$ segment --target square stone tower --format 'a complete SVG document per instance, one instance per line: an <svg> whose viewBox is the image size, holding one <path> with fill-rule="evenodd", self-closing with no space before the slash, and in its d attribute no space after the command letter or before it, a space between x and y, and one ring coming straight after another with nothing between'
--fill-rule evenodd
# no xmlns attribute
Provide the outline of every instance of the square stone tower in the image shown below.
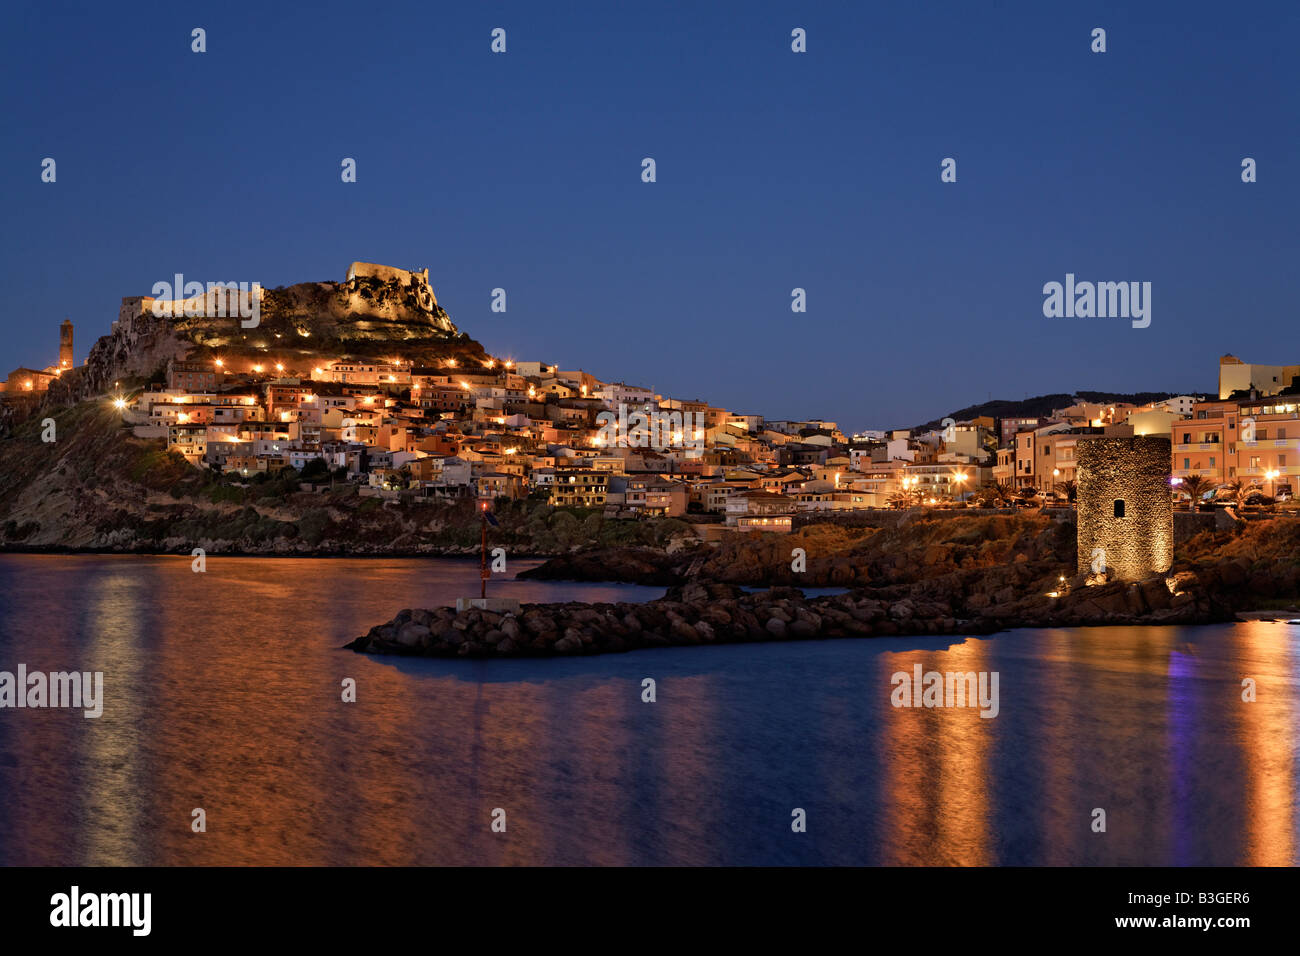
<svg viewBox="0 0 1300 956"><path fill-rule="evenodd" d="M73 368L73 325L66 316L60 327L59 369Z"/></svg>
<svg viewBox="0 0 1300 956"><path fill-rule="evenodd" d="M1161 436L1081 438L1077 444L1077 550L1079 574L1105 570L1109 580L1135 581L1167 572L1172 565L1174 536L1172 492L1169 483L1171 464L1171 439Z"/></svg>

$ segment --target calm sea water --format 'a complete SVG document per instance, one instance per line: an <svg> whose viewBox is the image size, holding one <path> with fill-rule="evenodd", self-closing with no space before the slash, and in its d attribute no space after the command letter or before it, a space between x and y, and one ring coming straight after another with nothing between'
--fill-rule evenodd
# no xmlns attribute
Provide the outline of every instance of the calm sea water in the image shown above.
<svg viewBox="0 0 1300 956"><path fill-rule="evenodd" d="M192 574L188 557L0 556L0 669L104 671L106 711L95 721L77 711L0 709L0 864L1295 864L1300 853L1297 741L1300 737L1300 627L1260 623L1208 627L1013 631L982 639L901 638L658 650L596 658L483 662L371 658L339 647L402 608L444 603L477 590L477 564L446 560L209 559L206 574ZM926 669L999 672L1000 714L983 720L976 710L894 709L889 677L918 663ZM645 600L661 589L507 581L493 587L520 600ZM341 680L356 679L358 702L341 702ZM791 832L792 809L807 811L807 833ZM207 833L191 833L191 811L206 810ZM641 681L657 681L657 703L641 702ZM1093 808L1106 810L1107 832L1092 833ZM1256 681L1257 702L1241 702L1241 681ZM506 833L489 830L496 808L505 810Z"/></svg>

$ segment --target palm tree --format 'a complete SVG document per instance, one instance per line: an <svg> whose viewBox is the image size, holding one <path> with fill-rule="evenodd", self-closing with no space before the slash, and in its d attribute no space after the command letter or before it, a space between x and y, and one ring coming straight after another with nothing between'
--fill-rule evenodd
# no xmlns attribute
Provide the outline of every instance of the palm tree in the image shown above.
<svg viewBox="0 0 1300 956"><path fill-rule="evenodd" d="M1077 501L1077 482L1072 479L1056 482L1054 489L1057 492L1065 495L1069 502L1073 503Z"/></svg>
<svg viewBox="0 0 1300 956"><path fill-rule="evenodd" d="M912 506L914 499L915 493L911 491L906 491L900 490L892 493L886 501L892 508L901 509L907 508Z"/></svg>
<svg viewBox="0 0 1300 956"><path fill-rule="evenodd" d="M1194 474L1183 478L1180 484L1182 490L1189 495L1189 510L1196 513L1198 503L1205 492L1209 490L1209 483L1206 478L1200 475Z"/></svg>
<svg viewBox="0 0 1300 956"><path fill-rule="evenodd" d="M1009 504L1014 495L1014 490L1009 483L1001 482L990 482L979 488L979 495L982 502L987 506L995 507Z"/></svg>
<svg viewBox="0 0 1300 956"><path fill-rule="evenodd" d="M1239 478L1236 478L1222 486L1218 489L1227 493L1226 496L1232 498L1238 509L1244 506L1245 499L1249 492L1250 486Z"/></svg>

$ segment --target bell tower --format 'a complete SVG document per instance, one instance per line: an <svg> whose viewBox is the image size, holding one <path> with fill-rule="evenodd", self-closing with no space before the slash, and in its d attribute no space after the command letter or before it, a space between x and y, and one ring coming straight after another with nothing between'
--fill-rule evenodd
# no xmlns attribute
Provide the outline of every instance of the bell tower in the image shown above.
<svg viewBox="0 0 1300 956"><path fill-rule="evenodd" d="M59 369L68 369L73 367L73 325L66 316L60 328Z"/></svg>

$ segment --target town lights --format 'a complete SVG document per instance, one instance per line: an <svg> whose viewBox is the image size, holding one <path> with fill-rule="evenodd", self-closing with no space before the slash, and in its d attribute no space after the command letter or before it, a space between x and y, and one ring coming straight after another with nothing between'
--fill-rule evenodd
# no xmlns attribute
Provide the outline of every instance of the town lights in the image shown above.
<svg viewBox="0 0 1300 956"><path fill-rule="evenodd" d="M224 365L224 361L218 358L214 360L214 365L218 368L222 368Z"/></svg>
<svg viewBox="0 0 1300 956"><path fill-rule="evenodd" d="M282 372L284 371L284 366L280 363L276 363L275 367L277 371Z"/></svg>
<svg viewBox="0 0 1300 956"><path fill-rule="evenodd" d="M255 373L261 373L263 370L263 366L259 364L252 365L252 371Z"/></svg>
<svg viewBox="0 0 1300 956"><path fill-rule="evenodd" d="M118 410L124 410L127 406L127 402L123 398L119 397L113 400L114 407Z"/></svg>
<svg viewBox="0 0 1300 956"><path fill-rule="evenodd" d="M447 359L446 363L448 367L455 368L457 365L457 361L454 359Z"/></svg>

